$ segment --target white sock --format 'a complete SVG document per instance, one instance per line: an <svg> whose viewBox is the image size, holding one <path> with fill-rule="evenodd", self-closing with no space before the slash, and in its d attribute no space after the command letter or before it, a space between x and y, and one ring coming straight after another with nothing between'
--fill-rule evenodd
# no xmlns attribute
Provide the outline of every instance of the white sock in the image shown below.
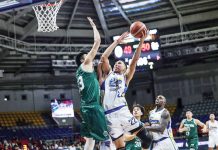
<svg viewBox="0 0 218 150"><path fill-rule="evenodd" d="M84 150L93 150L95 145L95 140L91 138L85 138L86 140L85 147L84 145Z"/></svg>

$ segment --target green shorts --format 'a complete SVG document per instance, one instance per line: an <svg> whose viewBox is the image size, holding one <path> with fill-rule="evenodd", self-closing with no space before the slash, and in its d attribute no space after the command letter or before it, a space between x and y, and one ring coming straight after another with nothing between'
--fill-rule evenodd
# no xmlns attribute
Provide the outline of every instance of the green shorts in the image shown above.
<svg viewBox="0 0 218 150"><path fill-rule="evenodd" d="M188 148L191 150L198 150L198 138L192 138L194 139L189 139L187 140Z"/></svg>
<svg viewBox="0 0 218 150"><path fill-rule="evenodd" d="M107 140L109 138L108 134L106 121L105 117L104 110L100 105L96 104L91 104L93 105L85 105L87 106L82 105L80 108L81 115L82 119L81 130L81 136L83 136L89 138L93 138L94 140L101 141Z"/></svg>

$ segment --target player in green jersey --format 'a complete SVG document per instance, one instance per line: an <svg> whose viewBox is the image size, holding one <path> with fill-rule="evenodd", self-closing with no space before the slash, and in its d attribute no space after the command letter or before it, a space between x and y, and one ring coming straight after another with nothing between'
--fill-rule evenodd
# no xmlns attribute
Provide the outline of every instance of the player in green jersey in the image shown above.
<svg viewBox="0 0 218 150"><path fill-rule="evenodd" d="M141 141L135 134L124 134L124 139L125 137L126 144L125 146L126 150L142 150ZM143 116L145 111L143 106L142 106L138 104L137 104L133 106L133 112L132 112L134 117L140 121L142 116Z"/></svg>
<svg viewBox="0 0 218 150"><path fill-rule="evenodd" d="M108 138L107 126L103 108L101 107L100 102L100 90L99 85L94 69L93 64L93 60L96 55L100 45L101 41L100 35L94 23L91 18L87 17L93 29L94 33L94 43L92 48L88 54L84 53L77 54L76 61L78 68L76 73L77 83L81 97L80 106L80 111L82 119L81 128L81 135L86 138L86 143L84 149L85 150L93 150L95 142L95 140L102 141L107 140Z"/></svg>
<svg viewBox="0 0 218 150"><path fill-rule="evenodd" d="M203 127L202 132L206 132L207 130L207 129L206 125L199 120L197 119L192 118L193 114L192 114L191 110L187 110L186 113L186 119L183 119L180 125L179 130L180 133L185 132L186 136L187 144L188 144L188 148L191 150L198 150L198 129L197 131L198 126Z"/></svg>

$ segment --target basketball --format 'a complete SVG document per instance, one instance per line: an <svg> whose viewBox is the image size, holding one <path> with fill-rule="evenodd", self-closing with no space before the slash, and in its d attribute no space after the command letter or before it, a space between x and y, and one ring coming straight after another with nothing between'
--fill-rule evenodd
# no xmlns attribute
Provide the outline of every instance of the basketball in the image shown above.
<svg viewBox="0 0 218 150"><path fill-rule="evenodd" d="M136 38L142 38L143 36L143 32L146 36L147 34L147 28L145 24L139 21L135 21L137 22L132 23L130 27L130 32L132 35L133 36Z"/></svg>

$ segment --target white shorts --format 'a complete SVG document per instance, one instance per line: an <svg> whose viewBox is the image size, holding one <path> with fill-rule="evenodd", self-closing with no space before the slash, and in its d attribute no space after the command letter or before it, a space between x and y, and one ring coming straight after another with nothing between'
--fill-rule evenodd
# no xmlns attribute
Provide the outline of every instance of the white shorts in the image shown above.
<svg viewBox="0 0 218 150"><path fill-rule="evenodd" d="M216 146L218 146L218 135L216 136L209 136L208 147L213 148Z"/></svg>
<svg viewBox="0 0 218 150"><path fill-rule="evenodd" d="M153 147L149 149L152 150L178 150L178 147L173 139L169 138L166 139L156 143L153 143Z"/></svg>
<svg viewBox="0 0 218 150"><path fill-rule="evenodd" d="M122 136L124 132L128 132L139 129L143 127L142 123L135 118L130 112L127 106L125 106L119 110L116 111L109 114L106 114L106 116L108 128L109 133L112 138L112 140L115 140Z"/></svg>
<svg viewBox="0 0 218 150"><path fill-rule="evenodd" d="M102 150L116 150L116 147L110 137L108 140L104 141L101 142L100 147L99 149Z"/></svg>

